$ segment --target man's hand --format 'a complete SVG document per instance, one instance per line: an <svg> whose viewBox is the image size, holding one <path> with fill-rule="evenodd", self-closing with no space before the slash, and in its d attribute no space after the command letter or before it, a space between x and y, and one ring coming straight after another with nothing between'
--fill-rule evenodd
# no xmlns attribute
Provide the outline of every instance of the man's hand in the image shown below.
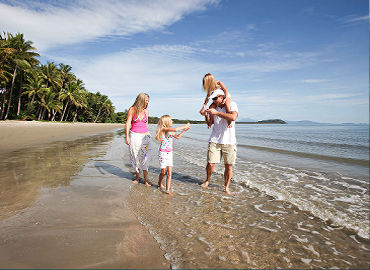
<svg viewBox="0 0 370 270"><path fill-rule="evenodd" d="M209 108L211 109L207 109L206 112L207 112L213 116L213 115L217 115L218 111L213 108Z"/></svg>

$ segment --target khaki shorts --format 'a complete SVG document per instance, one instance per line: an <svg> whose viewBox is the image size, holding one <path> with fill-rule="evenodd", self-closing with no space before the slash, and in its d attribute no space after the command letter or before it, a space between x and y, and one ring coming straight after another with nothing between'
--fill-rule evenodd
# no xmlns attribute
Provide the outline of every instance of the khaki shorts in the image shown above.
<svg viewBox="0 0 370 270"><path fill-rule="evenodd" d="M221 159L221 155L224 159L224 164L235 164L237 148L236 145L223 144L219 144L212 142L210 142L208 146L207 162L210 163L220 163Z"/></svg>

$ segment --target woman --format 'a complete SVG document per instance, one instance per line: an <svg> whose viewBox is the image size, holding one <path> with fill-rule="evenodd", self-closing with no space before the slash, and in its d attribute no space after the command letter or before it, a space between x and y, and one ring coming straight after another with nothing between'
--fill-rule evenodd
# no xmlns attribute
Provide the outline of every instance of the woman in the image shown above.
<svg viewBox="0 0 370 270"><path fill-rule="evenodd" d="M151 137L148 131L148 119L149 113L147 108L149 101L149 95L145 93L140 93L136 98L135 102L130 108L128 112L126 124L126 144L129 145L129 149L131 161L136 173L136 177L133 183L138 183L140 170L144 171L143 172L144 178L144 182L146 186L151 186L148 180L148 171L149 163L151 159L151 149L152 151Z"/></svg>

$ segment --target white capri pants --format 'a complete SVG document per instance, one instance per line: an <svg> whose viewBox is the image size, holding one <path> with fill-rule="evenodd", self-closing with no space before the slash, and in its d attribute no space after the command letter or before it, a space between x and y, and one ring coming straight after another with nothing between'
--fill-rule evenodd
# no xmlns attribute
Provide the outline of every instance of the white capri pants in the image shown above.
<svg viewBox="0 0 370 270"><path fill-rule="evenodd" d="M129 149L131 162L133 167L138 174L141 170L148 170L150 161L151 161L152 146L152 142L150 133L135 133L131 131L130 132L130 142Z"/></svg>

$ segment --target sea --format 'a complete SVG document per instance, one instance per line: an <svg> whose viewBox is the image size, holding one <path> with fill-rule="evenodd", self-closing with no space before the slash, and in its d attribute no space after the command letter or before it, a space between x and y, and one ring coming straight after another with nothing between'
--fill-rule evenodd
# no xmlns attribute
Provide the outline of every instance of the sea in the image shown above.
<svg viewBox="0 0 370 270"><path fill-rule="evenodd" d="M202 124L194 126L179 139L174 141L174 161L172 187L173 196L166 195L157 186L159 167L157 156L159 145L154 138L156 125L149 126L153 137L154 155L148 174L154 187L147 188L141 184L132 186L127 204L159 244L172 268L359 268L370 268L369 213L369 125L350 125L236 124L237 150L237 160L234 166L230 188L232 195L223 193L223 163L216 164L210 185L206 190L200 187L206 176L205 168L208 140L211 130ZM130 167L127 146L123 144L123 133L112 141L123 160L123 166Z"/></svg>

